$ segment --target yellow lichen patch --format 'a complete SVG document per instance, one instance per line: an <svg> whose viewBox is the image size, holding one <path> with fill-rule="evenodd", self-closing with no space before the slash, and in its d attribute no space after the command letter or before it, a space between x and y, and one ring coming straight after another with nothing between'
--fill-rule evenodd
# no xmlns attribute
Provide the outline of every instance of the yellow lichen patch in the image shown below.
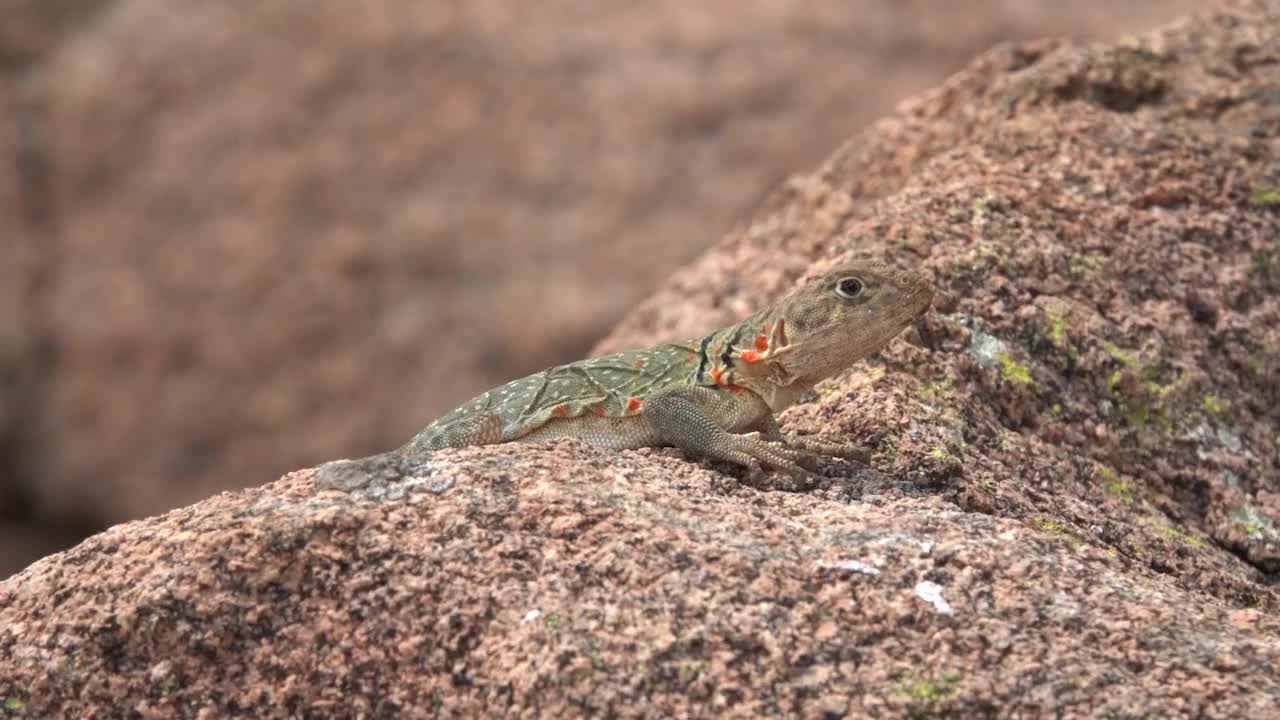
<svg viewBox="0 0 1280 720"><path fill-rule="evenodd" d="M1079 544L1079 540L1073 528L1067 524L1057 520L1043 516L1036 516L1031 519L1031 524L1038 529L1043 532L1065 538L1073 548Z"/></svg>
<svg viewBox="0 0 1280 720"><path fill-rule="evenodd" d="M928 457L938 462L950 470L955 471L962 469L964 465L964 447L952 447L939 445L934 447L927 453Z"/></svg>
<svg viewBox="0 0 1280 720"><path fill-rule="evenodd" d="M1070 304L1054 299L1047 299L1043 307L1044 316L1043 325L1043 333L1052 347L1072 360L1078 359L1079 353L1071 339L1073 328L1071 323L1072 317L1072 310Z"/></svg>
<svg viewBox="0 0 1280 720"><path fill-rule="evenodd" d="M1006 380L1027 387L1031 386L1034 382L1030 371L1026 366L1019 363L1013 359L1011 355L1005 352L995 353L995 359L999 363L1002 377Z"/></svg>
<svg viewBox="0 0 1280 720"><path fill-rule="evenodd" d="M1068 266L1069 271L1075 278L1086 278L1103 273L1107 269L1108 260L1106 256L1097 254L1085 254L1072 257L1069 261Z"/></svg>
<svg viewBox="0 0 1280 720"><path fill-rule="evenodd" d="M1159 373L1157 368L1116 345L1103 340L1102 349L1121 367L1111 371L1106 380L1106 389L1113 398L1125 423L1132 428L1140 428L1154 425L1166 433L1174 428L1172 403L1174 391L1184 385L1185 377L1179 377L1168 383L1158 382Z"/></svg>
<svg viewBox="0 0 1280 720"><path fill-rule="evenodd" d="M948 700L953 695L961 677L953 673L945 673L935 677L918 674L910 670L897 682L897 693L913 700L912 717L927 717L943 711Z"/></svg>
<svg viewBox="0 0 1280 720"><path fill-rule="evenodd" d="M976 237L983 238L999 239L1005 235L1008 230L1002 224L992 222L992 216L999 213L1004 203L998 196L988 191L980 197L975 199L971 206L970 225ZM979 252L984 255L993 255L994 251L985 242L979 242Z"/></svg>
<svg viewBox="0 0 1280 720"><path fill-rule="evenodd" d="M939 379L930 381L922 386L920 391L920 395L922 399L932 402L941 399L950 393L954 386L949 377L945 376Z"/></svg>
<svg viewBox="0 0 1280 720"><path fill-rule="evenodd" d="M1202 540L1171 526L1158 523L1152 523L1151 528L1160 534L1170 539L1179 541L1194 549L1200 549L1206 545Z"/></svg>
<svg viewBox="0 0 1280 720"><path fill-rule="evenodd" d="M1051 312L1048 317L1049 321L1049 338L1055 347L1061 350L1068 350L1067 320L1066 316Z"/></svg>
<svg viewBox="0 0 1280 720"><path fill-rule="evenodd" d="M1207 394L1202 399L1202 408L1209 414L1215 417L1220 417L1224 415L1229 408L1229 403L1212 394Z"/></svg>
<svg viewBox="0 0 1280 720"><path fill-rule="evenodd" d="M1032 521L1035 526L1043 531L1050 532L1057 534L1070 534L1066 525L1058 521L1040 516L1036 516Z"/></svg>
<svg viewBox="0 0 1280 720"><path fill-rule="evenodd" d="M691 682L697 679L701 675L710 667L709 663L703 660L698 660L682 659L673 664L680 677L685 682Z"/></svg>
<svg viewBox="0 0 1280 720"><path fill-rule="evenodd" d="M1108 341L1103 341L1102 346L1104 350L1112 359L1117 361L1123 366L1132 368L1138 366L1138 361L1131 355L1114 344Z"/></svg>
<svg viewBox="0 0 1280 720"><path fill-rule="evenodd" d="M1250 203L1256 206L1260 206L1267 207L1280 205L1280 188L1268 187L1258 187L1253 189L1250 195Z"/></svg>
<svg viewBox="0 0 1280 720"><path fill-rule="evenodd" d="M1129 483L1122 478L1111 468L1105 465L1099 465L1096 469L1098 479L1102 481L1104 490L1110 495L1127 504L1132 504L1134 500L1133 493Z"/></svg>

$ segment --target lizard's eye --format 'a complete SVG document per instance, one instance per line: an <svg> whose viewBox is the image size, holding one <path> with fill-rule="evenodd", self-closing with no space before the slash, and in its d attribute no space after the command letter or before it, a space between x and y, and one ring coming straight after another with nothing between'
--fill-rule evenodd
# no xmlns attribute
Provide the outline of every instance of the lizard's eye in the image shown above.
<svg viewBox="0 0 1280 720"><path fill-rule="evenodd" d="M861 295L865 289L864 283L858 277L846 277L839 280L836 285L836 290L837 294L846 299L855 299Z"/></svg>

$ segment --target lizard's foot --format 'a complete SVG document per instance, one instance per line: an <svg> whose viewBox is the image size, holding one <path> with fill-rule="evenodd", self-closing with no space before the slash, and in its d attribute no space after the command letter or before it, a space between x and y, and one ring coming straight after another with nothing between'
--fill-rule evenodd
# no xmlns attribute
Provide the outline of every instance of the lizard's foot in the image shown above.
<svg viewBox="0 0 1280 720"><path fill-rule="evenodd" d="M714 458L736 463L749 468L763 464L788 473L799 478L807 477L811 469L816 468L816 459L813 455L802 450L789 447L782 443L763 439L758 431L738 435L724 434L725 440L716 447L708 448L706 454Z"/></svg>

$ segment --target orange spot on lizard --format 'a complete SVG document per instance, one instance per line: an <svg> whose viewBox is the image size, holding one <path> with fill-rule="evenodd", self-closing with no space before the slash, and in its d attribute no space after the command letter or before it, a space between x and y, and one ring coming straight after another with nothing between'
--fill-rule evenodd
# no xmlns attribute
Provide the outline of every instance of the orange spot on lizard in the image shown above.
<svg viewBox="0 0 1280 720"><path fill-rule="evenodd" d="M642 401L638 398L634 397L630 397L628 400L627 407L628 411L634 412L640 410L642 405Z"/></svg>
<svg viewBox="0 0 1280 720"><path fill-rule="evenodd" d="M596 416L605 416L605 407L601 404L597 404L590 409L591 413Z"/></svg>
<svg viewBox="0 0 1280 720"><path fill-rule="evenodd" d="M752 351L743 351L740 355L742 360L748 363L755 363L761 360L759 353Z"/></svg>
<svg viewBox="0 0 1280 720"><path fill-rule="evenodd" d="M768 348L768 338L764 335L760 335L755 338L754 345L757 351L762 352L766 351Z"/></svg>
<svg viewBox="0 0 1280 720"><path fill-rule="evenodd" d="M712 368L710 372L711 378L715 384L719 385L722 384L722 370L717 367L716 368Z"/></svg>
<svg viewBox="0 0 1280 720"><path fill-rule="evenodd" d="M563 404L556 405L552 410L552 414L557 417L565 417L568 413L568 409L567 405L562 403Z"/></svg>

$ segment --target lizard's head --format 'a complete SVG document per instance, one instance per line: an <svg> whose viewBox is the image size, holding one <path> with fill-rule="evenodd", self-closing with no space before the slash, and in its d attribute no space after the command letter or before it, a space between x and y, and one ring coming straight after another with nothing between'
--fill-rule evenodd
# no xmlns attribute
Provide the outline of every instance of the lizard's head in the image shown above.
<svg viewBox="0 0 1280 720"><path fill-rule="evenodd" d="M865 356L880 349L930 306L934 290L924 274L897 270L879 262L861 262L838 267L792 292L764 314L770 328L769 351L763 354L776 381L786 384L797 381L810 384L834 375Z"/></svg>

